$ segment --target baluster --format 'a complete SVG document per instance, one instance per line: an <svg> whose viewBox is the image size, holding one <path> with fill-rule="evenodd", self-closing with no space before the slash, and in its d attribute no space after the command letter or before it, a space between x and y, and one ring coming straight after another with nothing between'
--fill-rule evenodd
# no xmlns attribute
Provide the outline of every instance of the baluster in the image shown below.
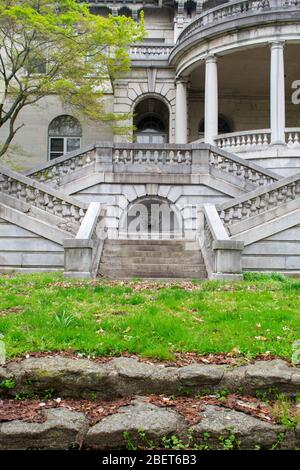
<svg viewBox="0 0 300 470"><path fill-rule="evenodd" d="M250 216L254 216L255 215L257 211L256 202L256 198L252 199L250 201L251 204L250 209Z"/></svg>
<svg viewBox="0 0 300 470"><path fill-rule="evenodd" d="M232 223L236 223L240 218L239 213L239 206L234 206L233 208Z"/></svg>
<svg viewBox="0 0 300 470"><path fill-rule="evenodd" d="M120 160L120 155L119 150L115 150L113 159L114 163L118 164Z"/></svg>
<svg viewBox="0 0 300 470"><path fill-rule="evenodd" d="M224 211L224 220L225 224L229 224L230 222L230 209L228 209Z"/></svg>
<svg viewBox="0 0 300 470"><path fill-rule="evenodd" d="M293 188L295 183L291 183L293 184L287 186L286 199L286 201L289 201L294 199L293 194Z"/></svg>
<svg viewBox="0 0 300 470"><path fill-rule="evenodd" d="M277 195L277 202L278 204L276 205L280 205L282 202L284 198L282 194L282 188L279 188L277 191L277 193L275 193L275 198Z"/></svg>
<svg viewBox="0 0 300 470"><path fill-rule="evenodd" d="M219 167L220 165L220 168L224 171L226 171L227 167L227 163L225 158L223 157L221 157L221 161Z"/></svg>
<svg viewBox="0 0 300 470"><path fill-rule="evenodd" d="M247 202L242 203L241 213L242 219L247 218L249 211L249 202L245 201Z"/></svg>
<svg viewBox="0 0 300 470"><path fill-rule="evenodd" d="M257 142L258 146L261 146L263 141L262 142L262 137L260 133L258 136L258 138Z"/></svg>
<svg viewBox="0 0 300 470"><path fill-rule="evenodd" d="M191 165L192 161L192 155L190 151L188 151L185 153L186 163L187 165Z"/></svg>
<svg viewBox="0 0 300 470"><path fill-rule="evenodd" d="M300 194L300 180L299 180L295 182L295 188L294 190L295 198L299 198L298 197Z"/></svg>
<svg viewBox="0 0 300 470"><path fill-rule="evenodd" d="M14 180L10 178L10 183L11 181L10 188L10 192L12 196L12 197L16 197L17 195L17 182Z"/></svg>
<svg viewBox="0 0 300 470"><path fill-rule="evenodd" d="M288 145L292 145L293 143L293 138L291 133L289 133L288 136Z"/></svg>

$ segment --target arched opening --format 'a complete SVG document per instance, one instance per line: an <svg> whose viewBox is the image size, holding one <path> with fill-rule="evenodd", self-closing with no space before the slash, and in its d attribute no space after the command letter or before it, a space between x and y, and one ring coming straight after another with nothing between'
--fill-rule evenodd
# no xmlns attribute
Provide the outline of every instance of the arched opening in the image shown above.
<svg viewBox="0 0 300 470"><path fill-rule="evenodd" d="M164 104L160 99L150 97L152 98L145 98L136 105L134 112L135 139L137 143L150 144L160 144L167 143L169 139L169 110L166 104Z"/></svg>
<svg viewBox="0 0 300 470"><path fill-rule="evenodd" d="M222 134L234 132L233 127L229 119L224 116L219 114L218 119L218 134ZM205 124L204 119L202 119L199 125L199 138L203 138L204 136L204 132Z"/></svg>
<svg viewBox="0 0 300 470"><path fill-rule="evenodd" d="M132 11L126 6L122 7L118 12L118 16L121 16L132 17Z"/></svg>
<svg viewBox="0 0 300 470"><path fill-rule="evenodd" d="M137 239L141 238L150 239L169 239L182 238L184 233L183 220L181 215L175 205L163 198L157 197L144 197L135 201L125 209L121 217L119 227L119 233L120 237Z"/></svg>
<svg viewBox="0 0 300 470"><path fill-rule="evenodd" d="M82 129L80 122L72 116L68 115L62 115L55 118L50 124L48 129L49 147L49 160L59 157L69 152L75 151L81 147Z"/></svg>

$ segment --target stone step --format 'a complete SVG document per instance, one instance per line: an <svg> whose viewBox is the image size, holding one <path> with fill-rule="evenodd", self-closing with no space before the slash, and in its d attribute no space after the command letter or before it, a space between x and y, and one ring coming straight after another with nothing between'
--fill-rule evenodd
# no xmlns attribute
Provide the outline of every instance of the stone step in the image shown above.
<svg viewBox="0 0 300 470"><path fill-rule="evenodd" d="M156 270L152 264L152 266L140 267L130 268L132 267L122 267L118 268L114 267L100 267L99 274L105 277L116 279L123 279L137 277L146 278L167 279L171 278L188 279L204 279L208 276L204 268L199 268L195 267L195 269L187 267L183 268L178 267L177 269L171 266L168 267L158 266Z"/></svg>
<svg viewBox="0 0 300 470"><path fill-rule="evenodd" d="M135 246L140 245L145 245L149 246L152 245L156 246L163 245L172 245L185 246L188 242L185 240L177 240L179 239L174 240L166 239L168 240L163 240L131 239L119 239L113 240L111 239L107 241L108 246L109 245L118 245L116 246L125 245L131 245Z"/></svg>
<svg viewBox="0 0 300 470"><path fill-rule="evenodd" d="M105 248L113 253L117 253L124 250L130 250L139 252L144 251L155 252L163 250L170 253L179 252L185 252L198 251L198 247L194 245L183 245L185 246L177 245L158 245L160 244L153 245L149 245L146 243L142 245L111 245L106 243Z"/></svg>
<svg viewBox="0 0 300 470"><path fill-rule="evenodd" d="M195 250L195 243L184 240L106 240L98 274L108 277L117 279L122 278L142 277L143 278L161 278L202 279L207 277L204 261L200 250Z"/></svg>
<svg viewBox="0 0 300 470"><path fill-rule="evenodd" d="M101 259L101 264L116 265L121 265L128 266L129 264L142 265L157 265L158 262L161 265L174 265L174 263L180 265L184 264L200 266L198 265L205 265L202 257L198 255L188 257L183 255L175 256L164 256L164 253L161 257L141 256L115 256L113 257L104 255Z"/></svg>

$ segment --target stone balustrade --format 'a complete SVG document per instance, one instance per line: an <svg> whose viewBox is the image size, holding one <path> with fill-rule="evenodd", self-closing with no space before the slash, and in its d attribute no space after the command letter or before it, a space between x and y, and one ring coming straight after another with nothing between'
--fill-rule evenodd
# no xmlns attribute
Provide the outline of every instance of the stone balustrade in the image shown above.
<svg viewBox="0 0 300 470"><path fill-rule="evenodd" d="M115 147L113 151L113 163L117 165L122 164L129 164L146 165L150 164L173 165L192 165L192 149L187 146L161 146L157 145L152 147L150 146L139 147L137 143L136 145L125 148L123 147Z"/></svg>
<svg viewBox="0 0 300 470"><path fill-rule="evenodd" d="M286 138L286 142L289 148L290 147L298 147L300 144L300 128L286 128L285 134Z"/></svg>
<svg viewBox="0 0 300 470"><path fill-rule="evenodd" d="M152 59L167 60L174 46L172 45L132 45L130 48L130 56L132 60L137 60Z"/></svg>
<svg viewBox="0 0 300 470"><path fill-rule="evenodd" d="M300 197L300 173L297 174L272 184L254 191L247 195L236 198L234 202L225 203L219 207L220 218L227 227L242 221L253 217L272 209L282 206L282 205Z"/></svg>
<svg viewBox="0 0 300 470"><path fill-rule="evenodd" d="M259 150L267 149L271 142L271 129L260 129L258 130L246 131L222 134L218 135L215 141L217 147L228 151L237 152L243 151L248 152ZM285 133L285 138L286 144L290 147L298 147L300 143L300 128L286 128Z"/></svg>
<svg viewBox="0 0 300 470"><path fill-rule="evenodd" d="M14 199L26 204L30 207L36 208L46 212L63 220L60 228L72 232L74 231L74 226L78 227L81 223L84 217L87 208L86 204L72 197L68 196L45 185L37 182L27 177L1 166L0 167L0 193Z"/></svg>
<svg viewBox="0 0 300 470"><path fill-rule="evenodd" d="M217 147L230 151L245 150L251 151L251 150L267 148L271 141L271 129L261 129L259 130L247 131L230 133L224 134L220 134L215 140Z"/></svg>
<svg viewBox="0 0 300 470"><path fill-rule="evenodd" d="M70 173L85 167L95 164L96 156L95 146L93 146L88 148L75 151L52 160L45 165L41 165L34 170L26 172L26 175L42 183L50 184L54 186L58 186L63 178Z"/></svg>
<svg viewBox="0 0 300 470"><path fill-rule="evenodd" d="M254 164L233 155L229 154L225 152L218 151L210 151L210 165L215 168L217 168L225 172L233 175L241 179L247 183L248 182L258 186L263 186L267 184L270 184L278 180L278 176L261 168Z"/></svg>
<svg viewBox="0 0 300 470"><path fill-rule="evenodd" d="M183 30L178 39L178 43L188 39L203 28L227 21L238 19L238 18L262 13L276 11L294 10L300 8L300 2L297 0L237 0L239 1L229 2L203 12Z"/></svg>
<svg viewBox="0 0 300 470"><path fill-rule="evenodd" d="M111 173L142 173L146 174L150 172L169 174L206 174L213 173L217 177L222 176L215 174L220 171L240 180L245 185L249 183L255 186L261 186L272 183L280 178L277 174L239 157L222 149L205 144L198 143L181 145L177 144L158 144L154 145L142 144L97 144L92 148L83 150L68 154L30 171L26 174L51 186L62 186L72 180L72 172L81 175L85 167L93 165L92 172ZM251 191L251 185L247 188Z"/></svg>

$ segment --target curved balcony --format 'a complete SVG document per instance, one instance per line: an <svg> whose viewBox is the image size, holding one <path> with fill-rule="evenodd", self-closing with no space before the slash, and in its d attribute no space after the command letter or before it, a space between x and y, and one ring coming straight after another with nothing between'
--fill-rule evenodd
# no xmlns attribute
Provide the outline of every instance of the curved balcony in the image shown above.
<svg viewBox="0 0 300 470"><path fill-rule="evenodd" d="M177 44L170 56L171 63L175 63L186 50L191 48L196 43L202 40L210 39L214 36L249 27L272 23L291 22L300 20L300 0L239 0L229 2L208 10L204 12L200 15L186 27L178 37Z"/></svg>
<svg viewBox="0 0 300 470"><path fill-rule="evenodd" d="M256 150L264 150L271 144L271 129L260 129L256 130L219 134L215 140L216 146L225 150L230 150L235 153L242 152L246 152ZM300 128L285 128L285 142L289 148L300 148Z"/></svg>

